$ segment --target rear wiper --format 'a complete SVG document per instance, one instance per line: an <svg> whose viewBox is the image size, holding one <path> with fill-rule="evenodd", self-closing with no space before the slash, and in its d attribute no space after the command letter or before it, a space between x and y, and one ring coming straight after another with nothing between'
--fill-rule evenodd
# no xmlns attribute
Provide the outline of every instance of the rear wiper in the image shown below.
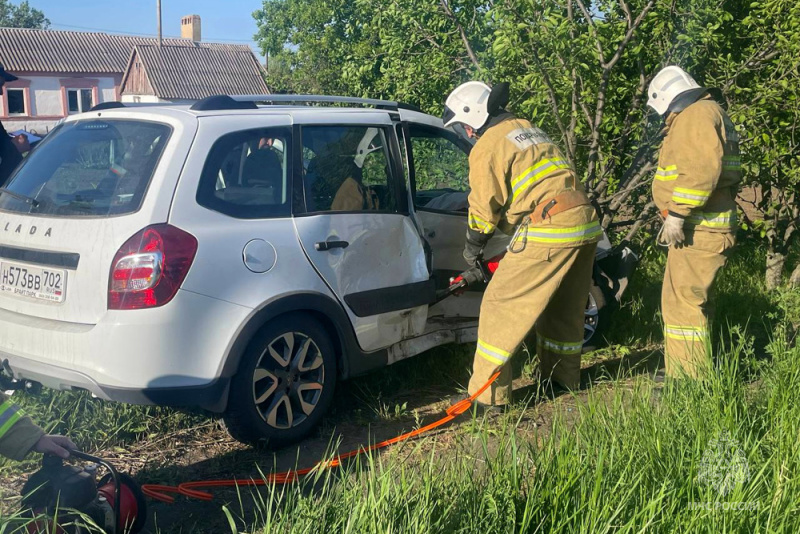
<svg viewBox="0 0 800 534"><path fill-rule="evenodd" d="M0 188L0 194L7 194L12 197L25 202L25 203L29 204L33 207L38 207L40 204L40 202L33 198L10 190L6 188Z"/></svg>

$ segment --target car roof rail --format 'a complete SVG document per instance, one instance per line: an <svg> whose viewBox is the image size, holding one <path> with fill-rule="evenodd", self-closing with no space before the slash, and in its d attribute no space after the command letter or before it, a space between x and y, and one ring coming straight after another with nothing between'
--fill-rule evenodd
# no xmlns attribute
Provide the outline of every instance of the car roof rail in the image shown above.
<svg viewBox="0 0 800 534"><path fill-rule="evenodd" d="M128 102L110 101L97 104L88 110L90 112L116 109L133 108L156 107L173 107L180 106L180 103L166 102Z"/></svg>
<svg viewBox="0 0 800 534"><path fill-rule="evenodd" d="M350 104L375 107L377 109L396 111L400 109L405 109L417 111L422 111L415 106L399 102L376 99L327 95L285 94L265 94L261 95L221 95L200 100L191 106L191 110L215 110L238 109L255 109L257 103L276 104L299 104L303 103L322 104ZM252 107L242 106L250 103Z"/></svg>

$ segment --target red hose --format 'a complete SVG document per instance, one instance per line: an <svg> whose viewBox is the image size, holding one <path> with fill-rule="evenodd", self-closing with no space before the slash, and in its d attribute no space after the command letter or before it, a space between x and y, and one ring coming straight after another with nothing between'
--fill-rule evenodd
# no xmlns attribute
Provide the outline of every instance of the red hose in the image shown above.
<svg viewBox="0 0 800 534"><path fill-rule="evenodd" d="M237 479L184 482L176 486L149 484L142 485L142 490L144 494L153 499L167 503L174 503L174 498L169 494L177 494L201 500L209 501L213 498L213 494L203 491L198 491L199 488L211 488L245 486L261 486L275 484L289 484L317 469L329 469L341 466L342 460L390 446L410 439L449 423L459 415L467 411L475 399L481 394L496 380L501 372L497 372L473 395L450 406L446 411L446 415L440 419L418 429L372 445L355 449L340 455L331 460L320 460L310 467L298 470L290 470L283 472L271 474L262 479L235 480Z"/></svg>

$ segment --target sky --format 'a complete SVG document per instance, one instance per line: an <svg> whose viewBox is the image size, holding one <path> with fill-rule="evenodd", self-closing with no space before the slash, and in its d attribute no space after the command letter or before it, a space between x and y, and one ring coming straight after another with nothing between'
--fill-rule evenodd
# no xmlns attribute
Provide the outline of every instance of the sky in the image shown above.
<svg viewBox="0 0 800 534"><path fill-rule="evenodd" d="M156 0L29 0L31 6L43 11L51 23L51 29L85 31L98 31L153 36L157 36ZM202 22L202 40L238 44L249 44L260 58L260 53L252 38L258 29L251 14L262 6L262 0L162 0L162 24L164 37L180 37L180 17L191 14L200 15ZM11 0L17 5L19 0Z"/></svg>

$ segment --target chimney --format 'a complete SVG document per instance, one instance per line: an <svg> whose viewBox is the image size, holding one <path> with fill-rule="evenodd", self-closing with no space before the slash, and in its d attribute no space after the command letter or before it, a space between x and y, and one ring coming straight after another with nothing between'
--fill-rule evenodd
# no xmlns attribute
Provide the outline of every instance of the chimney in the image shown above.
<svg viewBox="0 0 800 534"><path fill-rule="evenodd" d="M196 42L201 42L201 20L199 15L188 15L181 18L181 38L190 39Z"/></svg>

